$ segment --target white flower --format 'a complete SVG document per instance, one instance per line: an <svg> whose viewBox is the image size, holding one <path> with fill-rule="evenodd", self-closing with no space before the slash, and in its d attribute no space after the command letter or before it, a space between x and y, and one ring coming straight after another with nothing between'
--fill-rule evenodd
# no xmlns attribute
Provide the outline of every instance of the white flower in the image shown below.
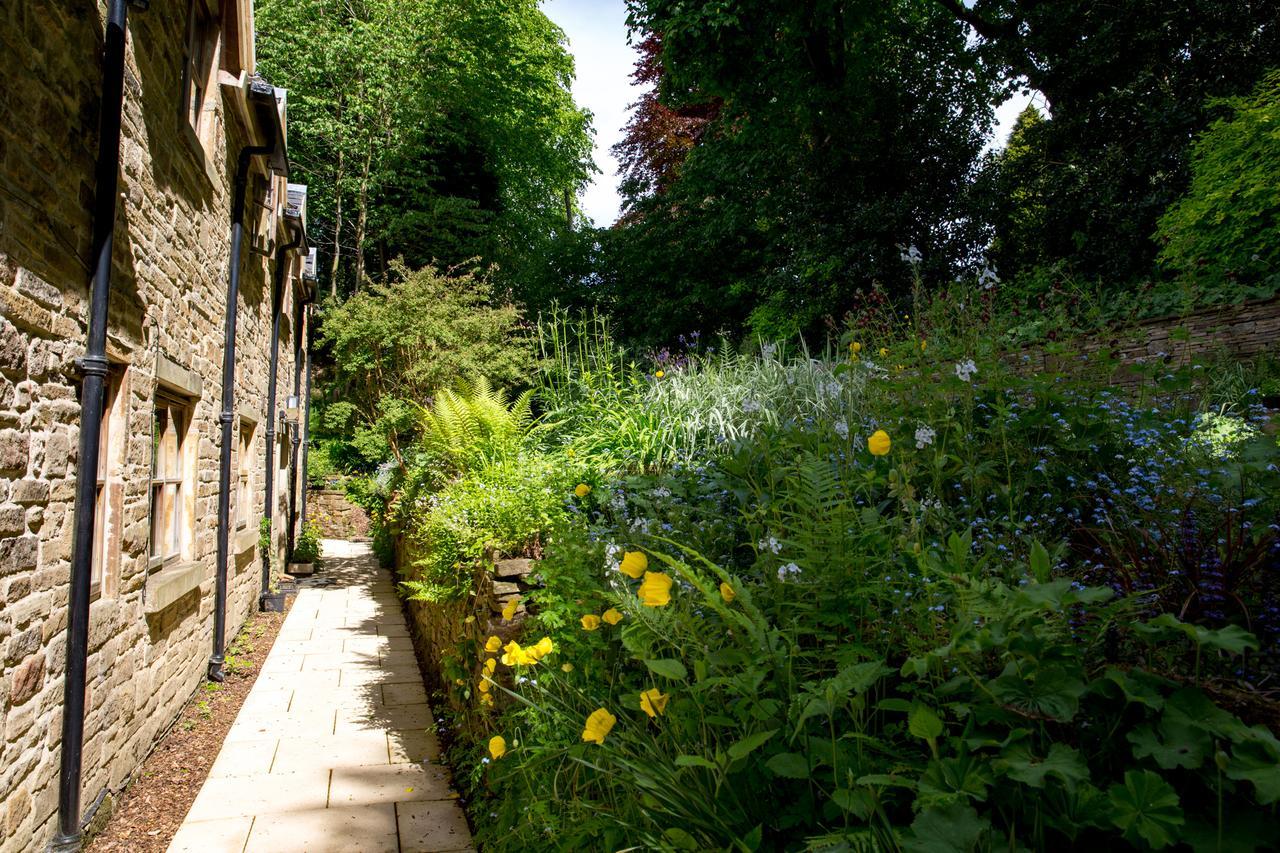
<svg viewBox="0 0 1280 853"><path fill-rule="evenodd" d="M998 275L990 265L985 265L978 279L979 284L986 290L990 290L1001 281Z"/></svg>
<svg viewBox="0 0 1280 853"><path fill-rule="evenodd" d="M758 542L758 550L763 551L768 551L776 554L781 551L781 545L775 537L770 536L766 539L763 539Z"/></svg>
<svg viewBox="0 0 1280 853"><path fill-rule="evenodd" d="M606 547L605 552L605 569L612 572L618 568L624 550L618 545L610 542Z"/></svg>
<svg viewBox="0 0 1280 853"><path fill-rule="evenodd" d="M650 519L637 519L632 522L631 526L633 530L642 534L647 535L651 532L652 522Z"/></svg>
<svg viewBox="0 0 1280 853"><path fill-rule="evenodd" d="M915 431L916 448L922 449L933 444L936 437L936 433L934 429L926 425L922 425Z"/></svg>
<svg viewBox="0 0 1280 853"><path fill-rule="evenodd" d="M786 580L789 576L798 575L801 571L797 564L793 562L781 566L778 570L778 576L779 580Z"/></svg>
<svg viewBox="0 0 1280 853"><path fill-rule="evenodd" d="M958 378L965 382L969 382L972 376L977 373L977 367L975 363L972 359L967 359L957 363L955 367L955 372Z"/></svg>
<svg viewBox="0 0 1280 853"><path fill-rule="evenodd" d="M610 500L609 506L619 512L625 514L626 508L626 500L625 495L621 492L616 492Z"/></svg>
<svg viewBox="0 0 1280 853"><path fill-rule="evenodd" d="M834 429L841 439L847 439L849 435L849 428L847 424L844 420L835 421Z"/></svg>
<svg viewBox="0 0 1280 853"><path fill-rule="evenodd" d="M831 397L838 397L841 393L842 389L839 380L832 379L823 382L819 385L819 389L822 394Z"/></svg>
<svg viewBox="0 0 1280 853"><path fill-rule="evenodd" d="M672 493L668 487L660 486L650 491L651 495L656 498L666 498L670 497Z"/></svg>
<svg viewBox="0 0 1280 853"><path fill-rule="evenodd" d="M900 256L902 261L915 266L920 264L922 260L922 252L913 244L902 252Z"/></svg>
<svg viewBox="0 0 1280 853"><path fill-rule="evenodd" d="M773 358L777 351L777 345L772 343L764 343L761 347L762 355L764 359L768 360Z"/></svg>

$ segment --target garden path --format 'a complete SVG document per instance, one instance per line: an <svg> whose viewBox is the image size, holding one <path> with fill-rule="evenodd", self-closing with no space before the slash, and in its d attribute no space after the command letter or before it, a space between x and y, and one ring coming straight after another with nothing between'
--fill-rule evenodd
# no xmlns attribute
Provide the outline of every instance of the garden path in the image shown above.
<svg viewBox="0 0 1280 853"><path fill-rule="evenodd" d="M300 590L282 629L205 782L168 850L204 853L267 851L429 853L472 849L466 820L441 764L425 690L393 584L364 544L326 539L324 571Z"/></svg>

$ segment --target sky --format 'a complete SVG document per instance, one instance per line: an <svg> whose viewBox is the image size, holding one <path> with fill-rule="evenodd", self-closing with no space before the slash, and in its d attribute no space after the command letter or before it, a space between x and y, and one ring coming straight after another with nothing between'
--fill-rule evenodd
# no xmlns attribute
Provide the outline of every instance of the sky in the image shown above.
<svg viewBox="0 0 1280 853"><path fill-rule="evenodd" d="M638 99L640 90L632 85L630 78L637 55L627 40L625 0L542 0L543 11L566 32L575 61L577 76L572 88L575 101L592 113L595 132L594 160L600 171L579 201L586 215L598 226L608 226L616 221L620 208L618 164L609 152L611 147L620 140L629 115L629 106ZM1019 93L997 109L994 130L987 149L1003 147L1017 117L1031 98ZM1036 97L1036 104L1045 110L1044 97Z"/></svg>

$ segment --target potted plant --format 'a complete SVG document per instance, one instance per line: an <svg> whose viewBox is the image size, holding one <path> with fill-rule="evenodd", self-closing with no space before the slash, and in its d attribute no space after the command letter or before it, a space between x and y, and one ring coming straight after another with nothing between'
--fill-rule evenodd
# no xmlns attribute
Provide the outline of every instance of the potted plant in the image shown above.
<svg viewBox="0 0 1280 853"><path fill-rule="evenodd" d="M288 573L292 575L311 575L314 571L315 565L321 554L320 529L314 521L304 523L294 546L289 562Z"/></svg>

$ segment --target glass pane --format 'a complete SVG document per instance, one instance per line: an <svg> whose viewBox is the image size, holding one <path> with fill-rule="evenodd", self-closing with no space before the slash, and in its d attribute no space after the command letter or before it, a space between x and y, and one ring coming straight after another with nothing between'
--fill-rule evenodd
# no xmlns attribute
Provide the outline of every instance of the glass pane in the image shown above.
<svg viewBox="0 0 1280 853"><path fill-rule="evenodd" d="M179 487L175 484L167 484L165 488L165 504L168 530L169 534L165 556L172 556L178 553L180 544L179 531L179 523L182 513L180 502L180 494Z"/></svg>
<svg viewBox="0 0 1280 853"><path fill-rule="evenodd" d="M163 409L155 408L153 415L152 436L153 440L152 445L151 466L153 479L157 479L161 476L159 468L159 448L167 418L167 414Z"/></svg>
<svg viewBox="0 0 1280 853"><path fill-rule="evenodd" d="M162 531L165 529L162 522L163 500L163 486L156 485L152 487L151 512L151 542L150 553L153 558L161 555L163 540Z"/></svg>
<svg viewBox="0 0 1280 853"><path fill-rule="evenodd" d="M106 489L100 484L95 492L95 523L91 572L91 591L96 593L101 582L102 576L106 502L104 498Z"/></svg>

